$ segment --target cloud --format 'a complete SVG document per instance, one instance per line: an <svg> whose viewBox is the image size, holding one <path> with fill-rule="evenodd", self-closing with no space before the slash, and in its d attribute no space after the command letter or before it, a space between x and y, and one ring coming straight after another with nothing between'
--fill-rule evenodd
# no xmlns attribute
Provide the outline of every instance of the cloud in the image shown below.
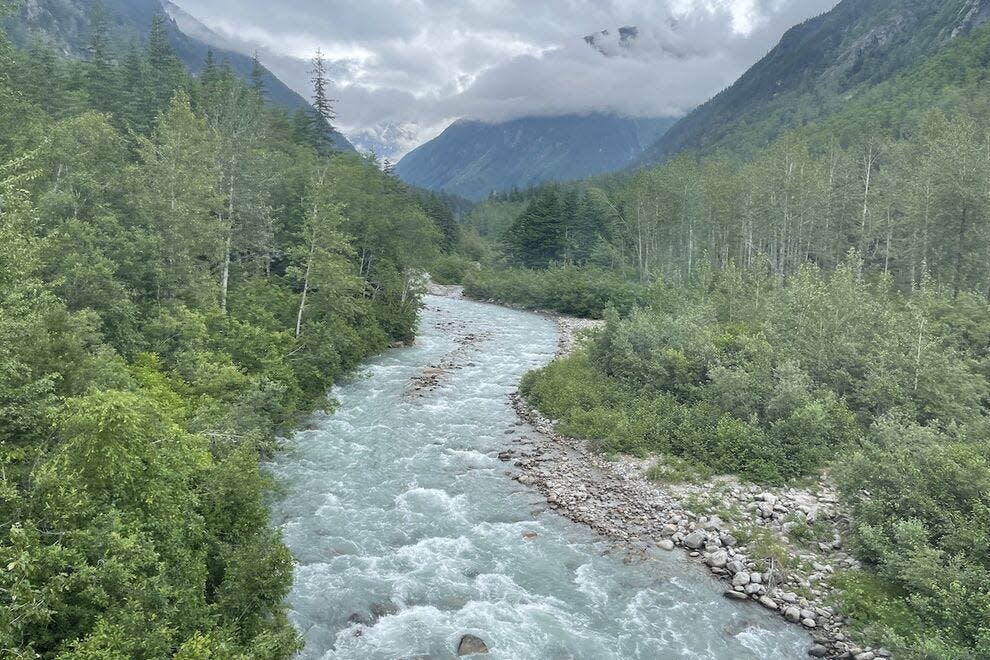
<svg viewBox="0 0 990 660"><path fill-rule="evenodd" d="M337 85L339 125L345 133L395 158L440 132L455 118L501 121L523 116L599 112L645 117L682 115L729 84L772 47L788 27L831 8L837 0L482 0L282 0L276 10L268 0L180 0L180 4L241 51L259 50L265 64L290 85L306 94L308 87L308 58L320 47L330 60Z"/></svg>

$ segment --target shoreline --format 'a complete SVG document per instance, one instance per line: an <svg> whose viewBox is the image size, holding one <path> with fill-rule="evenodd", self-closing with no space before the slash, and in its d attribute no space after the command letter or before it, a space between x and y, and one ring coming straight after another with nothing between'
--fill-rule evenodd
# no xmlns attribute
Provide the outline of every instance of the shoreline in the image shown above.
<svg viewBox="0 0 990 660"><path fill-rule="evenodd" d="M722 581L726 598L764 607L810 634L809 657L863 660L891 657L889 650L859 646L847 637L844 617L827 604L833 591L826 580L835 570L858 567L858 562L843 550L848 521L839 508L837 494L823 478L811 489L782 488L768 489L720 476L700 483L661 484L646 477L658 458L644 460L626 456L611 460L594 450L589 441L563 436L556 431L556 423L529 405L518 391L509 396L516 414L537 432L531 437L513 439L513 446L499 455L517 469L511 478L540 492L554 511L631 551L653 548L672 552L678 547ZM536 311L556 324L560 335L555 360L574 352L584 330L601 327L601 322ZM785 565L759 556L753 535L763 543L778 543ZM799 546L789 535L812 528L828 536Z"/></svg>

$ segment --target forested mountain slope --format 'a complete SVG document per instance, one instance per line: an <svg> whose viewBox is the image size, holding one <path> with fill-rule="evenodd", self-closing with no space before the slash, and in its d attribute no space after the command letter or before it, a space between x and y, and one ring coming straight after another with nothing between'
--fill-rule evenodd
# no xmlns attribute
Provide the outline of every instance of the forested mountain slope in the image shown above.
<svg viewBox="0 0 990 660"><path fill-rule="evenodd" d="M252 58L217 46L219 39L210 39L212 32L175 4L158 0L27 0L15 17L6 19L4 24L13 43L25 49L40 40L64 56L78 58L86 57L93 20L102 12L109 28L110 41L123 53L132 42L139 42L144 39L155 17L162 17L169 40L183 64L195 74L201 73L211 50L217 62L227 62L243 81L249 81L256 68ZM309 109L308 102L262 66L258 72L262 76L267 100L291 111ZM344 136L334 132L334 143L338 150L352 151L353 147ZM183 31L175 18L181 19L189 33Z"/></svg>
<svg viewBox="0 0 990 660"><path fill-rule="evenodd" d="M476 200L484 198L492 192L502 192L552 181L569 181L619 170L630 164L673 122L669 119L631 119L609 115L594 114L586 116L532 117L497 123L464 120L456 122L438 137L408 154L396 167L396 173L407 183Z"/></svg>
<svg viewBox="0 0 990 660"><path fill-rule="evenodd" d="M743 154L762 147L786 130L820 122L875 86L921 63L958 38L969 34L990 18L990 0L844 0L831 11L790 29L771 52L728 88L678 122L642 155L640 164L658 163L686 149L710 152L719 149Z"/></svg>

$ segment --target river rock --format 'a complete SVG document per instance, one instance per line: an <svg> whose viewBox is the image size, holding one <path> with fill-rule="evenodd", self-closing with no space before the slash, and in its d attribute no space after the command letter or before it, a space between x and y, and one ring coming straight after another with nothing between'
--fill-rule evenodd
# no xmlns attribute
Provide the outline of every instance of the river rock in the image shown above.
<svg viewBox="0 0 990 660"><path fill-rule="evenodd" d="M673 541L669 539L664 539L659 541L657 545L660 549L667 551L671 551L674 549L675 545Z"/></svg>
<svg viewBox="0 0 990 660"><path fill-rule="evenodd" d="M721 550L712 554L707 561L708 565L713 568L723 568L727 565L728 559L727 551Z"/></svg>
<svg viewBox="0 0 990 660"><path fill-rule="evenodd" d="M683 544L688 548L696 550L701 548L704 544L707 538L707 534L701 530L697 530L684 537Z"/></svg>
<svg viewBox="0 0 990 660"><path fill-rule="evenodd" d="M745 572L737 572L733 578L732 582L733 586L742 586L744 587L750 583L750 574Z"/></svg>
<svg viewBox="0 0 990 660"><path fill-rule="evenodd" d="M702 525L703 529L708 530L713 530L717 531L722 529L724 526L724 524L718 516L711 516Z"/></svg>
<svg viewBox="0 0 990 660"><path fill-rule="evenodd" d="M785 619L792 623L796 623L801 620L800 612L799 608L792 606L788 606L784 611L784 615Z"/></svg>
<svg viewBox="0 0 990 660"><path fill-rule="evenodd" d="M854 660L874 660L875 654L871 651L867 651L856 654L854 657Z"/></svg>
<svg viewBox="0 0 990 660"><path fill-rule="evenodd" d="M768 609L777 610L778 606L777 602L765 595L760 597L758 602L763 606Z"/></svg>
<svg viewBox="0 0 990 660"><path fill-rule="evenodd" d="M737 591L731 590L727 590L723 592L723 597L732 600L748 600L748 596L745 594Z"/></svg>
<svg viewBox="0 0 990 660"><path fill-rule="evenodd" d="M821 658L826 657L828 653L828 649L824 646L820 644L815 644L809 649L808 654L809 656L817 658Z"/></svg>
<svg viewBox="0 0 990 660"><path fill-rule="evenodd" d="M488 654L489 650L485 642L481 639L473 635L468 634L463 636L460 641L458 646L457 653L459 657L474 655Z"/></svg>
<svg viewBox="0 0 990 660"><path fill-rule="evenodd" d="M813 629L817 627L817 624L815 620L811 618L804 618L801 622L803 626L809 629Z"/></svg>

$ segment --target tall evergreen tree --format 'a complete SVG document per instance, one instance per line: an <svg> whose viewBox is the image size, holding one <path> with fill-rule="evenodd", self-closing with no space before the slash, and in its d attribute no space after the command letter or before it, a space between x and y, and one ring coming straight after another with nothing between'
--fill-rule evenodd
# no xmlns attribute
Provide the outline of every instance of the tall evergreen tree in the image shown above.
<svg viewBox="0 0 990 660"><path fill-rule="evenodd" d="M312 60L311 81L313 88L313 103L312 130L314 145L321 154L331 153L335 150L333 141L334 123L337 117L335 107L336 99L331 98L330 91L333 83L329 75L328 66L321 50L317 50L316 54Z"/></svg>
<svg viewBox="0 0 990 660"><path fill-rule="evenodd" d="M564 225L562 201L558 189L551 187L543 190L529 204L524 212L513 222L503 239L510 254L521 264L533 268L541 268L561 259L564 245Z"/></svg>
<svg viewBox="0 0 990 660"><path fill-rule="evenodd" d="M176 91L187 85L188 75L177 55L170 41L165 21L161 16L154 16L146 48L147 76L147 89L146 120L149 125L157 115L167 109Z"/></svg>
<svg viewBox="0 0 990 660"><path fill-rule="evenodd" d="M88 65L86 71L86 88L91 106L103 112L110 112L118 106L119 96L116 69L110 41L108 16L102 0L95 0L90 11L90 32L87 45Z"/></svg>

